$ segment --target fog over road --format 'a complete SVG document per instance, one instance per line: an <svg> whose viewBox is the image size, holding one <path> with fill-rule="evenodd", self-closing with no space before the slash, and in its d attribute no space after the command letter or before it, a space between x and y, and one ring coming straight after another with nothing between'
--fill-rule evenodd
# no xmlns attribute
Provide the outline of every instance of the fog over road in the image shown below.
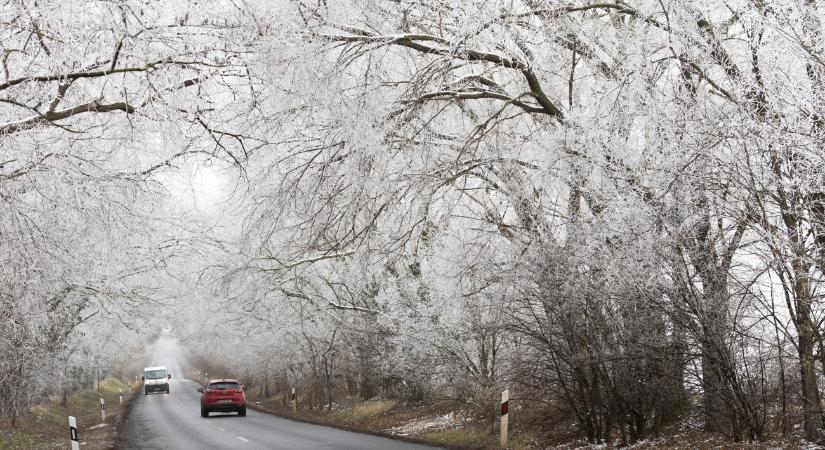
<svg viewBox="0 0 825 450"><path fill-rule="evenodd" d="M151 365L166 366L172 374L169 394L138 395L125 425L121 448L148 450L173 449L177 450L228 449L288 449L293 450L312 449L393 450L426 450L435 448L326 427L296 422L248 409L246 417L239 417L235 414L212 413L208 419L200 417L199 403L200 395L196 390L200 385L193 381L183 379L183 369L186 365L180 348L173 340L161 339L152 349L153 358Z"/></svg>

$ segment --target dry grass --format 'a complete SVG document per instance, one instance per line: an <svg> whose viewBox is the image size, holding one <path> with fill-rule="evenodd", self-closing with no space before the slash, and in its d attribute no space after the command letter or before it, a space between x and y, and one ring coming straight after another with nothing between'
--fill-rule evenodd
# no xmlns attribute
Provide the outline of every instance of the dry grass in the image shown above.
<svg viewBox="0 0 825 450"><path fill-rule="evenodd" d="M489 434L489 430L478 426L464 426L458 428L434 431L425 433L420 437L430 443L438 445L458 447L481 448L495 448L496 445L495 440L496 437Z"/></svg>
<svg viewBox="0 0 825 450"><path fill-rule="evenodd" d="M363 401L343 398L337 402L333 411L323 410L310 410L299 403L298 417L315 422L363 430L368 432L386 434L392 429L413 422L430 419L448 414L453 411L454 405L449 402L445 402L421 406L411 406L402 404L395 400L375 400ZM421 432L406 434L405 438L414 438L430 444L450 448L481 449L498 449L498 435L492 433L489 424L470 423L437 430L425 430ZM267 398L258 397L255 393L249 392L247 398L259 408L287 416L291 416L291 409L284 405L283 398L278 395ZM516 434L511 440L510 450L534 450L547 448L537 443L541 440L534 434Z"/></svg>
<svg viewBox="0 0 825 450"><path fill-rule="evenodd" d="M356 425L361 424L367 420L374 417L388 412L394 409L397 403L395 400L375 400L364 402L355 406L333 414L333 419L337 422L339 421L348 425Z"/></svg>
<svg viewBox="0 0 825 450"><path fill-rule="evenodd" d="M122 389L126 398L129 386L123 379L106 379L101 382L100 391L90 390L71 395L64 406L54 402L49 402L31 407L27 413L18 418L16 426L12 429L10 419L0 420L0 449L39 450L63 449L68 447L68 415L76 416L80 441L87 443L82 447L87 450L114 448L116 422L120 415L119 394L118 389ZM100 397L105 400L107 416L105 426L95 426L101 423L99 404ZM135 393L139 386L135 385L131 388Z"/></svg>

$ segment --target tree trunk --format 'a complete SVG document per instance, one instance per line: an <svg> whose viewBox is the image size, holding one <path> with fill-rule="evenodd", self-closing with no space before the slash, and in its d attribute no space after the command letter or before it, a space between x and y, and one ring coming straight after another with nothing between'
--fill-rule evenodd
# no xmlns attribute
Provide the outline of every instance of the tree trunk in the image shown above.
<svg viewBox="0 0 825 450"><path fill-rule="evenodd" d="M814 327L811 317L811 303L808 286L807 276L797 271L796 289L797 299L797 323L799 338L799 354L803 409L803 420L805 439L812 442L818 441L819 436L818 415L819 417L818 390L815 369L814 344Z"/></svg>
<svg viewBox="0 0 825 450"><path fill-rule="evenodd" d="M726 342L727 316L727 301L726 274L719 274L712 271L707 271L702 278L704 290L704 301L705 311L703 320L704 333L702 347L702 369L704 393L703 402L705 421L705 430L709 432L725 432L730 420L729 408L725 400L728 392L727 380L724 375L725 369L732 370L732 367L724 367L733 362L729 354Z"/></svg>
<svg viewBox="0 0 825 450"><path fill-rule="evenodd" d="M709 432L720 432L724 431L724 423L727 421L725 415L725 406L723 400L723 379L721 375L721 368L717 361L713 357L708 355L711 351L707 348L703 350L702 363L703 383L704 389L703 402L705 421L705 430Z"/></svg>

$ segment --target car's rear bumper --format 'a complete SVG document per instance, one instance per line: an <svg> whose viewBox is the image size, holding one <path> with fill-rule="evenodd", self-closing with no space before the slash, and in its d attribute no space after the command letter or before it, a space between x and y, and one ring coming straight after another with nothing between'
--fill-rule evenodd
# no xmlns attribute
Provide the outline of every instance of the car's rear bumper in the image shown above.
<svg viewBox="0 0 825 450"><path fill-rule="evenodd" d="M245 408L246 404L244 403L215 403L213 404L203 404L204 408L209 410L211 412L233 412L239 410L237 409Z"/></svg>

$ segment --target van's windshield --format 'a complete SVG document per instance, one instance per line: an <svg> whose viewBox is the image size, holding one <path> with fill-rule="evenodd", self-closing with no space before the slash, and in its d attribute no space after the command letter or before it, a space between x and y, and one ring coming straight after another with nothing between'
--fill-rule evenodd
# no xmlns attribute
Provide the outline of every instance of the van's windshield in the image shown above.
<svg viewBox="0 0 825 450"><path fill-rule="evenodd" d="M145 373L144 377L147 379L159 379L166 378L167 376L166 370L161 369L159 370L149 370L145 371Z"/></svg>

